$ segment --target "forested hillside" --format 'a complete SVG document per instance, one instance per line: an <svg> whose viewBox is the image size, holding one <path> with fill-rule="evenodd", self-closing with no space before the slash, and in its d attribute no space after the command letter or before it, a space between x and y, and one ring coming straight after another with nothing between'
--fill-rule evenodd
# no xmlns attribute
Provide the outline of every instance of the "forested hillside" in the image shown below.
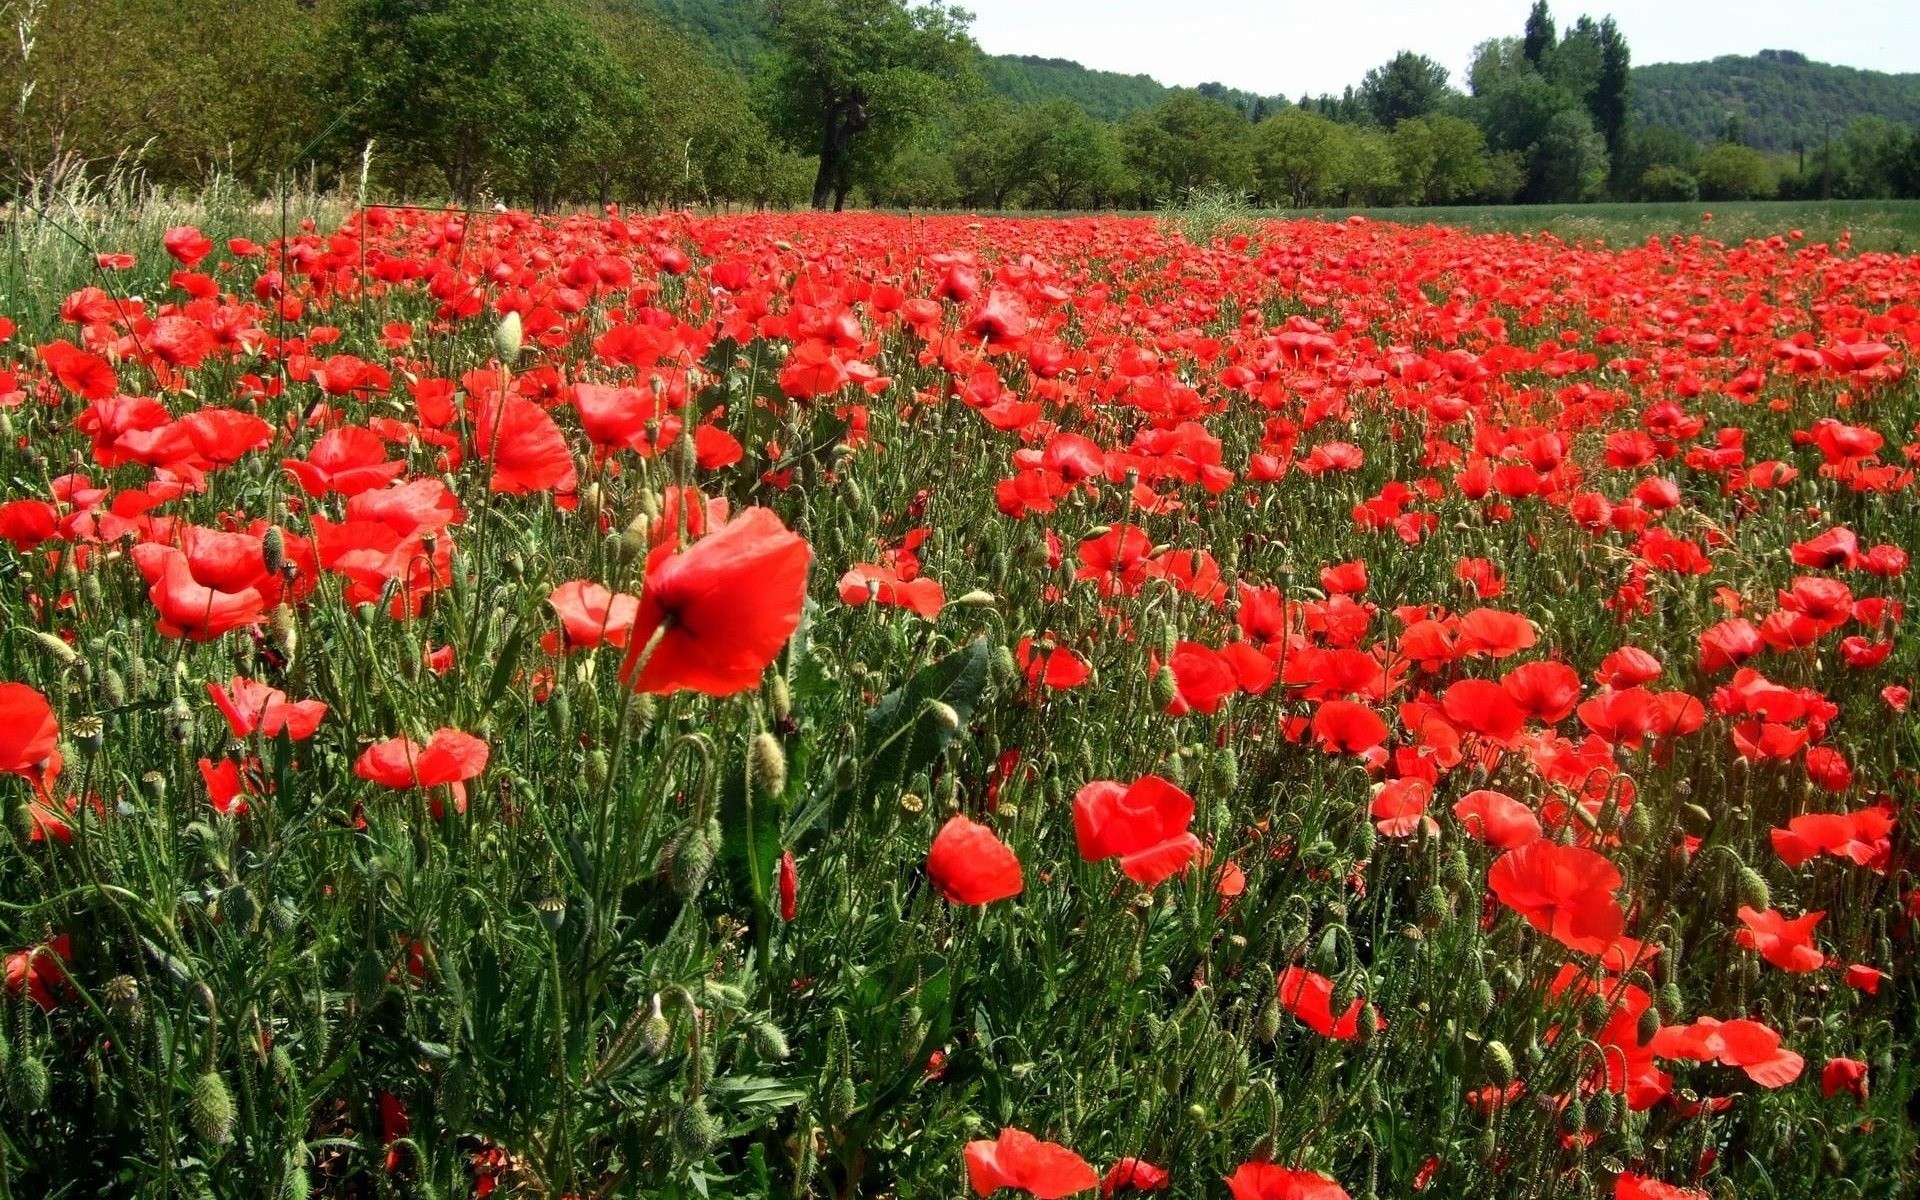
<svg viewBox="0 0 1920 1200"><path fill-rule="evenodd" d="M1655 64L1634 69L1632 99L1635 112L1645 123L1675 127L1704 142L1729 135L1758 149L1784 151L1818 145L1830 128L1834 134L1857 117L1874 117L1900 124L1920 123L1920 74L1888 74L1814 62L1794 51L1763 51L1755 57L1725 56L1705 62Z"/></svg>
<svg viewBox="0 0 1920 1200"><path fill-rule="evenodd" d="M1058 58L985 54L960 8L901 0L94 0L18 5L15 35L0 41L0 158L6 196L51 195L57 183L115 175L197 190L215 176L258 192L290 179L341 184L375 197L557 205L574 202L871 205L910 208L1153 208L1209 189L1230 200L1285 207L1902 197L1920 195L1920 78L1823 66L1784 50L1705 63L1634 68L1627 32L1611 19L1579 15L1562 24L1537 0L1522 29L1488 31L1465 69L1404 49L1338 93L1287 99L1283 77L1264 95L1211 82L1183 89Z"/></svg>

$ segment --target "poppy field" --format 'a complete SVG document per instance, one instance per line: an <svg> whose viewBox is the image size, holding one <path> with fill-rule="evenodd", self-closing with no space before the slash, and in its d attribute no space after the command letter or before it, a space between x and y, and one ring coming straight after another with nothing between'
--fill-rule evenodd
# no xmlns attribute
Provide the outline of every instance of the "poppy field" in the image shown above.
<svg viewBox="0 0 1920 1200"><path fill-rule="evenodd" d="M89 249L77 278L20 273L0 310L0 1197L920 1197L1156 1194L1254 1199L1909 1197L1920 1178L1916 643L1906 609L1920 529L1920 261L1790 232L1722 244L1707 226L1618 246L1353 220L1256 223L1207 240L1155 219L491 213L369 207L334 226L157 229Z"/></svg>

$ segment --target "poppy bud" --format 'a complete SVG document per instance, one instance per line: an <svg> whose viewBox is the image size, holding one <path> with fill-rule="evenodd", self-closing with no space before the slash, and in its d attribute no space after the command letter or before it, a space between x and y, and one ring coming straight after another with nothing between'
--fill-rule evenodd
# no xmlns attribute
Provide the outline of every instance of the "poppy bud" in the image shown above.
<svg viewBox="0 0 1920 1200"><path fill-rule="evenodd" d="M257 927L258 909L249 891L243 885L236 885L223 892L219 899L219 912L222 919L235 931L250 932Z"/></svg>
<svg viewBox="0 0 1920 1200"><path fill-rule="evenodd" d="M1562 1113L1562 1124L1565 1132L1576 1137L1587 1130L1587 1111L1585 1102L1576 1095L1568 1103Z"/></svg>
<svg viewBox="0 0 1920 1200"><path fill-rule="evenodd" d="M284 535L279 526L269 526L262 536L261 549L263 566L268 574L279 575L286 565Z"/></svg>
<svg viewBox="0 0 1920 1200"><path fill-rule="evenodd" d="M563 744L571 740L572 726L572 713L568 687L556 686L549 697L546 709L549 729L557 741Z"/></svg>
<svg viewBox="0 0 1920 1200"><path fill-rule="evenodd" d="M1418 899L1418 914L1421 925L1429 930L1436 929L1445 923L1453 914L1452 901L1446 891L1437 884L1430 886L1423 890Z"/></svg>
<svg viewBox="0 0 1920 1200"><path fill-rule="evenodd" d="M1641 1013L1638 1023L1637 1031L1640 1042L1650 1041L1659 1031L1661 1024L1659 1012L1655 1007L1649 1006Z"/></svg>
<svg viewBox="0 0 1920 1200"><path fill-rule="evenodd" d="M48 654L58 663L63 666L69 666L79 660L80 655L69 643L54 633L43 631L33 631L33 637Z"/></svg>
<svg viewBox="0 0 1920 1200"><path fill-rule="evenodd" d="M779 724L784 724L792 718L792 700L790 688L784 676L775 672L768 675L768 694L769 708L774 721Z"/></svg>
<svg viewBox="0 0 1920 1200"><path fill-rule="evenodd" d="M605 785L610 769L610 764L607 753L604 749L597 747L588 754L586 762L586 778L589 788L597 791Z"/></svg>
<svg viewBox="0 0 1920 1200"><path fill-rule="evenodd" d="M1178 683L1170 666L1162 666L1154 674L1151 685L1151 698L1156 708L1165 709L1174 703L1178 696Z"/></svg>
<svg viewBox="0 0 1920 1200"><path fill-rule="evenodd" d="M997 604L997 598L993 593L980 589L973 589L952 601L953 604L961 607L982 608L991 608Z"/></svg>
<svg viewBox="0 0 1920 1200"><path fill-rule="evenodd" d="M1770 888L1763 876L1751 867L1742 865L1738 873L1736 891L1741 903L1754 909L1763 911L1772 907Z"/></svg>
<svg viewBox="0 0 1920 1200"><path fill-rule="evenodd" d="M515 310L507 312L494 329L492 337L495 355L503 366L509 366L516 362L522 352L524 336L523 322L519 312Z"/></svg>
<svg viewBox="0 0 1920 1200"><path fill-rule="evenodd" d="M960 716L952 706L940 700L930 700L927 705L927 711L939 725L950 731L958 731L962 724Z"/></svg>
<svg viewBox="0 0 1920 1200"><path fill-rule="evenodd" d="M51 1081L48 1066L37 1054L27 1053L13 1062L7 1074L8 1100L18 1112L24 1115L37 1114L45 1108L50 1093Z"/></svg>
<svg viewBox="0 0 1920 1200"><path fill-rule="evenodd" d="M1271 1045L1277 1037L1282 1023L1282 1010L1276 998L1268 1000L1257 1013L1255 1023L1255 1035L1264 1044Z"/></svg>
<svg viewBox="0 0 1920 1200"><path fill-rule="evenodd" d="M1513 1082L1516 1077L1515 1064L1511 1053L1502 1041L1492 1040L1485 1043L1484 1052L1493 1081L1498 1085L1504 1087Z"/></svg>
<svg viewBox="0 0 1920 1200"><path fill-rule="evenodd" d="M790 1052L790 1046L784 1033L770 1017L764 1017L753 1023L749 1032L756 1055L767 1061L778 1061L786 1059Z"/></svg>
<svg viewBox="0 0 1920 1200"><path fill-rule="evenodd" d="M193 1085L188 1104L189 1123L200 1138L211 1146L223 1146L231 1142L236 1112L233 1098L229 1089L217 1071L209 1070L199 1076Z"/></svg>
<svg viewBox="0 0 1920 1200"><path fill-rule="evenodd" d="M751 742L752 775L758 797L767 800L783 795L787 785L787 759L780 742L770 733L764 731L755 735Z"/></svg>
<svg viewBox="0 0 1920 1200"><path fill-rule="evenodd" d="M1483 1020L1490 1016L1496 1006L1497 1001L1495 991L1491 983L1483 978L1474 984L1473 1007L1476 1014Z"/></svg>
<svg viewBox="0 0 1920 1200"><path fill-rule="evenodd" d="M1822 1151L1823 1163L1828 1173L1837 1178L1843 1178L1846 1172L1847 1164L1844 1154L1834 1142L1829 1141L1824 1144Z"/></svg>
<svg viewBox="0 0 1920 1200"><path fill-rule="evenodd" d="M669 879L675 893L684 900L690 900L702 889L718 853L721 836L718 821L710 818L705 822L689 819L669 845Z"/></svg>
<svg viewBox="0 0 1920 1200"><path fill-rule="evenodd" d="M1217 789L1222 793L1229 794L1237 790L1239 779L1239 766L1237 756L1232 747L1223 747L1214 754L1212 761L1213 781Z"/></svg>
<svg viewBox="0 0 1920 1200"><path fill-rule="evenodd" d="M652 998L651 1011L642 1024L640 1030L640 1039L642 1050L650 1059L658 1059L668 1050L671 1039L671 1024L663 1013L661 997L656 993Z"/></svg>
<svg viewBox="0 0 1920 1200"><path fill-rule="evenodd" d="M702 1161L720 1136L719 1122L705 1106L704 1100L696 1097L685 1102L675 1113L672 1122L672 1134L675 1144L685 1158L694 1161Z"/></svg>

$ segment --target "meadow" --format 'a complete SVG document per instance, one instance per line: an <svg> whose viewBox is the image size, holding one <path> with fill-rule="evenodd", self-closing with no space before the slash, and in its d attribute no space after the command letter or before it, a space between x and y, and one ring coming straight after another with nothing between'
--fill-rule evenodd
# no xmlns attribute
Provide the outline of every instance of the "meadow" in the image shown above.
<svg viewBox="0 0 1920 1200"><path fill-rule="evenodd" d="M1307 219L473 212L218 197L16 213L6 238L0 349L0 1197L902 1197L1156 1193L1258 1200L1455 1196L1643 1199L1908 1197L1920 1181L1914 681L1910 558L1920 437L1920 269L1911 208L1583 211L1579 229L1515 209Z"/></svg>

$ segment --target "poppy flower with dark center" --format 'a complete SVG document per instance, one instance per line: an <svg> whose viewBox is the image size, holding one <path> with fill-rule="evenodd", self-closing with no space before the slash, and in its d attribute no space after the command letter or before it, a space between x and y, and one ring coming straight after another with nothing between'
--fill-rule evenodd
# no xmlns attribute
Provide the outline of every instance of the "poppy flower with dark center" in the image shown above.
<svg viewBox="0 0 1920 1200"><path fill-rule="evenodd" d="M637 691L659 693L691 690L714 696L728 696L754 687L797 628L804 603L811 552L805 540L788 530L770 509L750 508L683 550L660 546L650 557L621 679Z"/></svg>
<svg viewBox="0 0 1920 1200"><path fill-rule="evenodd" d="M1314 1172L1286 1167L1270 1162L1248 1162L1240 1166L1225 1180L1232 1200L1351 1200L1349 1193L1336 1181Z"/></svg>

